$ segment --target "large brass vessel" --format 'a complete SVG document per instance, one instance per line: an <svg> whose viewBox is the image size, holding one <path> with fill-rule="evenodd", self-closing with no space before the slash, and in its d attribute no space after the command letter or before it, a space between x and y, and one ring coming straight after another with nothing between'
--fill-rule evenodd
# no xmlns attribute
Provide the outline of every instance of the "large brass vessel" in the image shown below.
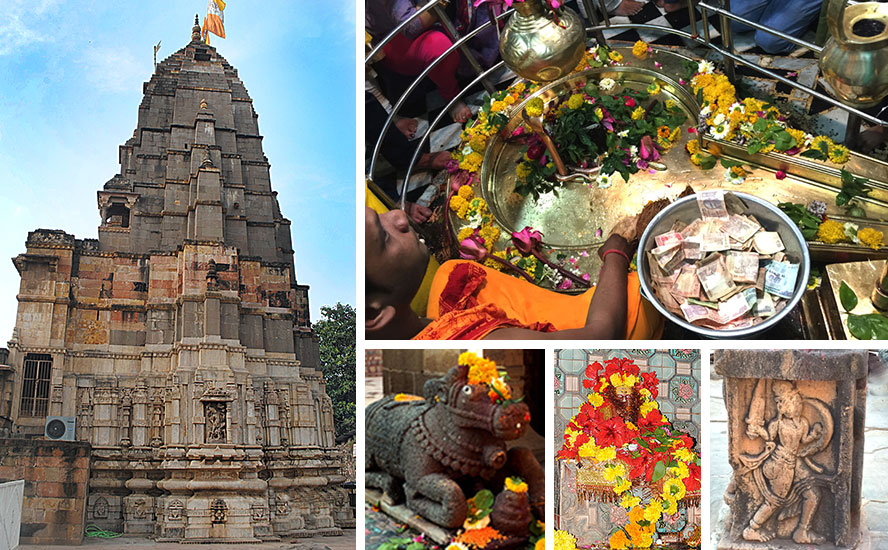
<svg viewBox="0 0 888 550"><path fill-rule="evenodd" d="M507 23L501 35L500 44L500 54L506 65L519 76L536 82L551 82L569 74L577 65L585 52L585 29L579 16L568 8L560 8L557 16L543 6L543 0L526 0L513 2L514 13Z"/></svg>
<svg viewBox="0 0 888 550"><path fill-rule="evenodd" d="M827 11L827 22L831 36L823 49L819 63L823 76L832 88L837 98L850 105L861 107L873 106L888 94L888 3L867 2L846 6L848 0L829 0Z"/></svg>

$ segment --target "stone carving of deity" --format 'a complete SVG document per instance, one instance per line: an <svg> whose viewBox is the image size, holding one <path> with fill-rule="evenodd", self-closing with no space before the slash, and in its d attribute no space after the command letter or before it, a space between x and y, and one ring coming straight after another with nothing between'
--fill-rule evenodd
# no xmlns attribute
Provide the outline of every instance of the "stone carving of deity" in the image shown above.
<svg viewBox="0 0 888 550"><path fill-rule="evenodd" d="M226 419L227 407L226 402L216 401L205 402L206 430L206 443L227 443L227 438Z"/></svg>
<svg viewBox="0 0 888 550"><path fill-rule="evenodd" d="M184 503L178 499L174 499L169 502L168 509L167 519L172 520L179 520L183 519Z"/></svg>
<svg viewBox="0 0 888 550"><path fill-rule="evenodd" d="M107 500L103 496L99 496L95 501L93 505L93 517L96 519L104 519L108 517L108 504Z"/></svg>
<svg viewBox="0 0 888 550"><path fill-rule="evenodd" d="M816 484L816 476L824 473L824 468L812 460L811 456L822 451L830 443L833 428L830 414L824 403L816 399L803 397L793 382L778 380L773 382L772 389L777 408L776 414L766 425L764 421L764 384L760 381L746 418L747 436L753 439L760 438L764 441L764 450L758 455L742 454L738 456L743 467L736 474L752 473L756 485L764 498L742 534L743 538L750 541L767 542L775 537L775 532L767 523L776 515L778 520L798 518L791 538L798 544L822 544L826 539L812 530L812 522L821 498L820 490ZM813 422L805 416L806 404L819 414L819 421Z"/></svg>

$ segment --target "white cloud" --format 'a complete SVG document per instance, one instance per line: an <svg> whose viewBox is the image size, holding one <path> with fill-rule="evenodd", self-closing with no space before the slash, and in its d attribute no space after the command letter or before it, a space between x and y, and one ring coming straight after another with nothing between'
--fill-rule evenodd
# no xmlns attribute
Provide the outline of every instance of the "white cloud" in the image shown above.
<svg viewBox="0 0 888 550"><path fill-rule="evenodd" d="M0 56L12 54L27 46L52 39L52 34L42 20L44 15L51 15L57 11L55 8L60 4L60 0L41 0L37 2L25 0L13 0L4 2L3 13L0 19Z"/></svg>
<svg viewBox="0 0 888 550"><path fill-rule="evenodd" d="M117 47L93 47L85 52L79 60L89 81L101 91L114 93L127 91L140 90L142 82L146 77L152 73L151 59L145 56L139 61L131 51Z"/></svg>

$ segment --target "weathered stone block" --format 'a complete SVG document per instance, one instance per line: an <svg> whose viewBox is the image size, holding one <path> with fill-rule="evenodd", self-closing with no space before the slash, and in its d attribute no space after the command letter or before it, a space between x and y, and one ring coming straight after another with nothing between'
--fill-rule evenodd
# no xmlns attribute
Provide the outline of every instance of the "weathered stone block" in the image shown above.
<svg viewBox="0 0 888 550"><path fill-rule="evenodd" d="M862 475L863 437L868 356L867 351L839 350L720 350L715 353L714 369L724 376L725 405L728 413L729 459L735 474L724 496L731 510L718 549L730 550L804 548L822 544L826 548L856 549L865 547L867 538L860 523L860 484Z"/></svg>

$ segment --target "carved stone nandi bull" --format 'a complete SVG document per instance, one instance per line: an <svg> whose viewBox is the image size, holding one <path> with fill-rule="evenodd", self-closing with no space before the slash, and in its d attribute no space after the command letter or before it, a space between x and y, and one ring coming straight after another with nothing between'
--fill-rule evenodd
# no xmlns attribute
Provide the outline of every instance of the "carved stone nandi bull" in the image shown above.
<svg viewBox="0 0 888 550"><path fill-rule="evenodd" d="M455 528L462 525L467 515L466 497L483 488L499 493L507 476L519 476L528 483L529 505L522 510L508 503L515 500L497 498L491 516L491 524L502 532L519 535L527 534L531 507L538 518L543 518L545 485L543 468L528 449L521 447L506 450L506 441L521 438L530 424L529 408L523 403L495 402L488 395L489 389L486 384L467 384L468 366L453 367L443 378L429 380L424 387L424 399L409 401L388 397L372 404L366 409L366 483L368 487L380 489L397 502L405 498L409 508L430 521L444 527Z"/></svg>

